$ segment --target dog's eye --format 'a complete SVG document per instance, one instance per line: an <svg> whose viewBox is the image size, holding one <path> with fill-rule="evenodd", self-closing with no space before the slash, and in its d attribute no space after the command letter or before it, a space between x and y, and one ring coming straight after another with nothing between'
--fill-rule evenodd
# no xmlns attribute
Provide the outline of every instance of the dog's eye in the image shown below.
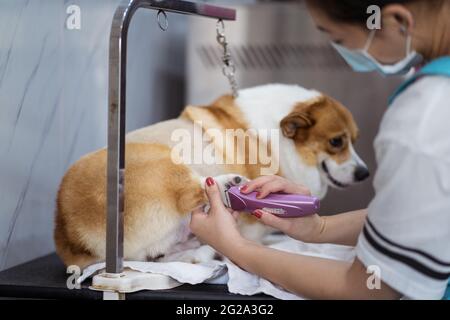
<svg viewBox="0 0 450 320"><path fill-rule="evenodd" d="M330 140L329 141L330 145L335 148L340 148L342 147L344 142L342 137L338 137L334 138Z"/></svg>

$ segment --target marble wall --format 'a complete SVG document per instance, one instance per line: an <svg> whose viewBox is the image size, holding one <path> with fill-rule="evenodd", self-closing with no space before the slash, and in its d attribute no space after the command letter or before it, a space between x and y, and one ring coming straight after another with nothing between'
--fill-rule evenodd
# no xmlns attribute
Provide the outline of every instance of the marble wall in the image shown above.
<svg viewBox="0 0 450 320"><path fill-rule="evenodd" d="M0 0L0 270L48 253L54 250L52 234L55 196L59 182L66 169L83 154L106 145L107 111L107 90L109 30L114 11L120 0ZM136 128L177 114L184 103L184 61L186 17L169 14L170 29L163 33L156 24L156 12L149 10L138 11L130 30L128 97L128 129ZM80 7L81 29L68 30L66 23L69 15L65 12L71 4Z"/></svg>

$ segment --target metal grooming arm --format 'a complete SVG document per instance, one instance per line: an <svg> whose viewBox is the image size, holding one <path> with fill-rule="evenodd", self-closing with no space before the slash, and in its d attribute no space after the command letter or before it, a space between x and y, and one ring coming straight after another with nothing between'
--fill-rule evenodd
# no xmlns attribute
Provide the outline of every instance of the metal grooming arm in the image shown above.
<svg viewBox="0 0 450 320"><path fill-rule="evenodd" d="M236 20L236 10L199 3L195 3L186 1L166 0L123 0L116 11L113 19L110 38L109 67L109 91L108 136L107 181L107 220L106 243L106 272L111 278L118 277L123 271L123 234L124 230L123 221L124 209L125 155L126 109L127 41L129 27L134 14L138 9L142 8L200 16L225 20Z"/></svg>

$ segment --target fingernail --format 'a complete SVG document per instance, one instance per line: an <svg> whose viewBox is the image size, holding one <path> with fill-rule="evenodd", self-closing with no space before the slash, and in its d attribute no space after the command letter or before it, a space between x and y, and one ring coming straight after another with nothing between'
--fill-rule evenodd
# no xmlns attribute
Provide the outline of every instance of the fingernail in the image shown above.
<svg viewBox="0 0 450 320"><path fill-rule="evenodd" d="M260 210L256 210L252 212L252 215L259 219L262 217L262 212Z"/></svg>
<svg viewBox="0 0 450 320"><path fill-rule="evenodd" d="M209 187L215 184L214 179L210 177L209 176L206 180L206 183Z"/></svg>
<svg viewBox="0 0 450 320"><path fill-rule="evenodd" d="M240 190L245 192L248 188L248 187L249 186L245 185L243 186L242 186Z"/></svg>
<svg viewBox="0 0 450 320"><path fill-rule="evenodd" d="M257 198L260 198L261 197L261 193L259 192L257 192L256 195Z"/></svg>

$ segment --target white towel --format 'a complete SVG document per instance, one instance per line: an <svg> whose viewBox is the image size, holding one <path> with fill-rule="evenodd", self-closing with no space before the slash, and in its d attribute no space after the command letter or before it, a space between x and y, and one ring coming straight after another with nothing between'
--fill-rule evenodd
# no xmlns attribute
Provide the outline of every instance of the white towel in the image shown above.
<svg viewBox="0 0 450 320"><path fill-rule="evenodd" d="M137 271L161 274L169 276L181 283L196 284L202 283L223 284L227 285L229 292L244 295L253 295L263 293L279 299L288 300L297 300L303 298L286 291L280 287L262 278L244 271L227 259L223 261L208 259L208 257L213 257L212 250L209 246L200 246L196 248L177 252L177 250L160 262L149 262L125 261L123 266ZM294 240L286 236L276 235L271 235L265 239L264 243L271 243L270 247L288 252L343 261L352 261L355 256L353 247L325 244L308 244ZM99 271L105 268L105 263L97 263L84 269L82 274L78 281L80 283ZM201 263L179 262L175 260L186 260L186 257L197 257ZM191 247L194 246L197 240L191 238Z"/></svg>

